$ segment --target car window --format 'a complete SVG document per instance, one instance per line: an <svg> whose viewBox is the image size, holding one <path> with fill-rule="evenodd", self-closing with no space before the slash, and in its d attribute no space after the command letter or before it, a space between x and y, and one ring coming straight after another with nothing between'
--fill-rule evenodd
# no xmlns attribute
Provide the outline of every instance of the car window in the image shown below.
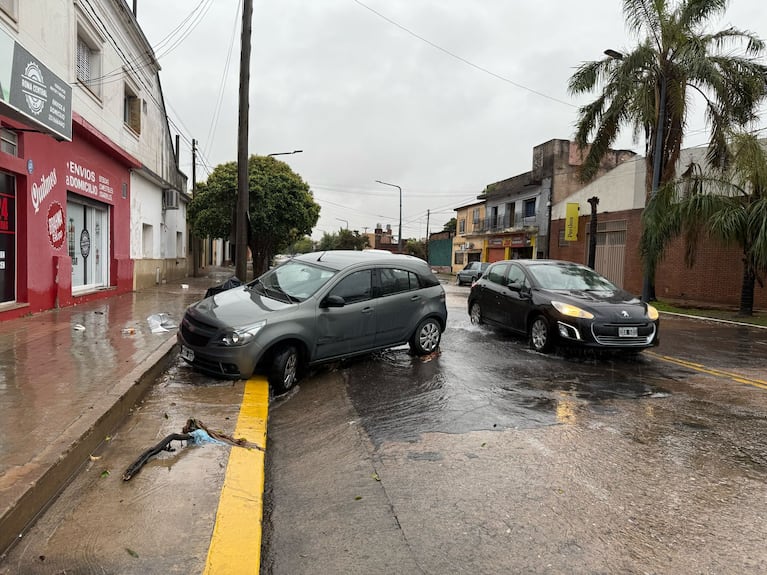
<svg viewBox="0 0 767 575"><path fill-rule="evenodd" d="M526 277L523 270L517 265L511 264L508 274L508 285L511 287L515 287L520 288L526 286Z"/></svg>
<svg viewBox="0 0 767 575"><path fill-rule="evenodd" d="M508 268L508 264L504 263L501 263L491 266L483 276L489 281L501 285L505 284L504 276L505 278Z"/></svg>
<svg viewBox="0 0 767 575"><path fill-rule="evenodd" d="M330 291L329 295L342 296L347 304L369 300L371 297L371 281L372 273L369 269L354 272L344 278Z"/></svg>
<svg viewBox="0 0 767 575"><path fill-rule="evenodd" d="M295 300L302 301L311 296L331 279L337 273L332 270L293 260L290 260L267 272L259 278L260 283L267 289L267 295L271 295L268 290L274 290L286 294Z"/></svg>
<svg viewBox="0 0 767 575"><path fill-rule="evenodd" d="M408 271L394 268L384 268L380 270L381 292L382 296L408 291L419 287L418 278L416 275Z"/></svg>
<svg viewBox="0 0 767 575"><path fill-rule="evenodd" d="M530 272L540 286L546 289L561 290L604 291L614 291L618 289L608 280L589 268L573 265L541 265L530 266Z"/></svg>

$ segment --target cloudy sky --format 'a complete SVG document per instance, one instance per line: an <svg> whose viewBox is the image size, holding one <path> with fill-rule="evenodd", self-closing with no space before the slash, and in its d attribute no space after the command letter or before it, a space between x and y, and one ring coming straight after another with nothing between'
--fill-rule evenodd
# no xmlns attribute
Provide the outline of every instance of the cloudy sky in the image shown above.
<svg viewBox="0 0 767 575"><path fill-rule="evenodd" d="M621 0L540 1L465 0L254 0L250 89L249 152L262 155L302 149L301 153L279 157L305 178L322 210L313 238L344 228L370 232L378 224L391 225L396 237L399 223L399 193L397 188L376 183L376 179L402 187L402 236L424 237L428 231L440 231L459 206L473 201L486 185L530 170L533 147L552 139L569 139L574 133L577 107L595 98L574 99L567 94L568 79L581 62L602 58L607 47L626 52L637 42L625 29ZM237 138L241 0L138 0L138 19L162 66L161 77L169 118L182 139L182 168L191 178L191 139L197 140L201 156L196 175L201 182L216 164L237 160ZM732 0L724 18L714 24L717 30L732 25L767 39L767 20L763 0ZM701 145L708 139L703 120L692 116L685 146ZM643 143L634 144L628 131L615 146L642 153Z"/></svg>

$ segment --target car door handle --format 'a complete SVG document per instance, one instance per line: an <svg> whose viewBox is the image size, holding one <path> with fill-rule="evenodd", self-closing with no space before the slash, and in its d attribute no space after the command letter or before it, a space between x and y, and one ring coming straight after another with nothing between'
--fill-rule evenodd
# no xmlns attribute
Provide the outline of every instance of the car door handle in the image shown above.
<svg viewBox="0 0 767 575"><path fill-rule="evenodd" d="M374 309L373 307L367 307L362 309L362 313L365 314L371 313L375 310Z"/></svg>
<svg viewBox="0 0 767 575"><path fill-rule="evenodd" d="M414 295L410 297L411 301L416 301L422 298L418 295Z"/></svg>

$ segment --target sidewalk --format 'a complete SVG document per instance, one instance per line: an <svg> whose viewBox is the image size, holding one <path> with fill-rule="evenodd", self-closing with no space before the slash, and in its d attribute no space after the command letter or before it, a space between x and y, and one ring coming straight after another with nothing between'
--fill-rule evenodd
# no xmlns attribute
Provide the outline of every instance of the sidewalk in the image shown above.
<svg viewBox="0 0 767 575"><path fill-rule="evenodd" d="M195 277L137 292L110 297L97 301L0 323L0 556L4 553L65 486L96 449L122 422L134 404L147 390L153 381L175 358L176 328L187 306L202 298L208 287L222 283L234 273L231 268L208 268ZM168 331L153 334L148 317L161 314L167 321Z"/></svg>

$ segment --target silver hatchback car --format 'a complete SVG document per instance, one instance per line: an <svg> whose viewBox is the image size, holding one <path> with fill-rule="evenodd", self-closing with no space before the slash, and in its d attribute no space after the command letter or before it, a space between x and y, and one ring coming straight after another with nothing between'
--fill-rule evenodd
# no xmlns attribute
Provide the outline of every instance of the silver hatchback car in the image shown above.
<svg viewBox="0 0 767 575"><path fill-rule="evenodd" d="M216 376L235 379L248 378L257 370L264 371L275 391L283 392L292 387L306 367L408 343L413 352L420 355L429 354L438 348L447 320L445 290L424 260L410 256L368 251L324 251L297 256L248 283L206 298L192 305L186 310L178 332L181 357L198 370Z"/></svg>

